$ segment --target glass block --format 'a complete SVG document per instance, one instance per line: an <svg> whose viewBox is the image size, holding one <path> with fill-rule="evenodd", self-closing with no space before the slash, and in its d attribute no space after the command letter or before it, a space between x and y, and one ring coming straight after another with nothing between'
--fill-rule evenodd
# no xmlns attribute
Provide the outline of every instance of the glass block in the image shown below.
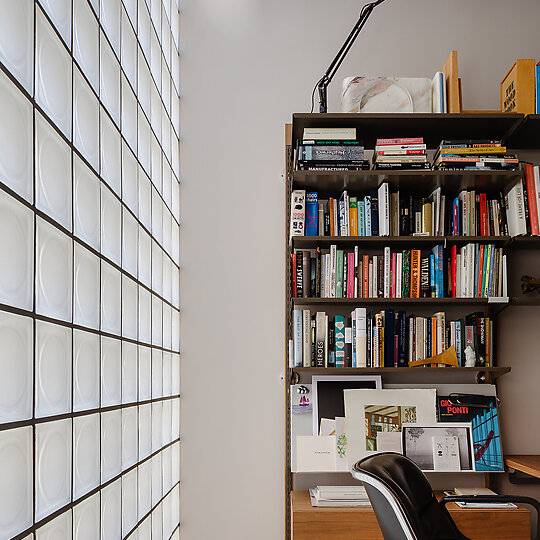
<svg viewBox="0 0 540 540"><path fill-rule="evenodd" d="M151 304L152 306L151 294L147 290L140 286L139 287L139 332L138 330L139 341L146 343L151 343L151 331L152 327L151 314Z"/></svg>
<svg viewBox="0 0 540 540"><path fill-rule="evenodd" d="M170 25L171 15L171 2L170 0L166 0L163 2L164 6L164 13L167 20L163 19L162 31L162 35L165 30L167 30ZM170 32L170 27L169 30Z"/></svg>
<svg viewBox="0 0 540 540"><path fill-rule="evenodd" d="M174 92L179 96L180 88L180 62L179 58L178 47L176 51L173 47L171 59L171 75L174 88Z"/></svg>
<svg viewBox="0 0 540 540"><path fill-rule="evenodd" d="M122 144L122 199L127 206L136 217L139 213L138 202L138 170L136 158L124 141ZM136 151L136 145L134 150Z"/></svg>
<svg viewBox="0 0 540 540"><path fill-rule="evenodd" d="M152 223L151 217L152 201L152 188L150 180L140 165L138 169L139 204L138 213L141 223L150 231Z"/></svg>
<svg viewBox="0 0 540 540"><path fill-rule="evenodd" d="M138 521L137 516L137 470L134 469L123 476L121 481L122 483L122 537L124 537L136 526Z"/></svg>
<svg viewBox="0 0 540 540"><path fill-rule="evenodd" d="M121 16L121 5L120 0L101 0L100 21L111 44L118 58L120 58L120 38Z"/></svg>
<svg viewBox="0 0 540 540"><path fill-rule="evenodd" d="M122 105L121 110L122 122L121 126L122 134L132 150L132 151L137 152L137 103L136 98L127 81L126 77L122 74Z"/></svg>
<svg viewBox="0 0 540 540"><path fill-rule="evenodd" d="M72 510L70 509L39 528L36 532L36 540L72 540Z"/></svg>
<svg viewBox="0 0 540 540"><path fill-rule="evenodd" d="M151 133L150 126L140 107L138 108L138 158L143 168L148 175L150 174L151 162L150 135Z"/></svg>
<svg viewBox="0 0 540 540"><path fill-rule="evenodd" d="M171 149L171 160L173 171L177 178L180 174L179 169L179 140L176 135L172 125L172 123L170 127Z"/></svg>
<svg viewBox="0 0 540 540"><path fill-rule="evenodd" d="M59 128L67 138L71 140L72 100L72 81L71 58L41 11L37 9L36 32L36 101Z"/></svg>
<svg viewBox="0 0 540 540"><path fill-rule="evenodd" d="M121 470L121 410L115 410L101 414L101 482L104 483L119 474Z"/></svg>
<svg viewBox="0 0 540 540"><path fill-rule="evenodd" d="M115 263L120 266L121 258L121 224L122 218L121 214L122 210L120 201L114 195L103 183L101 186L101 253Z"/></svg>
<svg viewBox="0 0 540 540"><path fill-rule="evenodd" d="M100 182L96 175L74 154L74 234L95 249L99 251L100 247Z"/></svg>
<svg viewBox="0 0 540 540"><path fill-rule="evenodd" d="M48 15L60 35L68 48L69 50L71 46L71 1L67 0L41 0L40 2L44 10Z"/></svg>
<svg viewBox="0 0 540 540"><path fill-rule="evenodd" d="M172 487L172 446L169 446L162 451L162 472L163 492L165 493L169 492Z"/></svg>
<svg viewBox="0 0 540 540"><path fill-rule="evenodd" d="M161 453L159 453L151 458L152 476L152 506L154 506L158 503L162 496L162 458ZM157 537L161 539L161 535Z"/></svg>
<svg viewBox="0 0 540 540"><path fill-rule="evenodd" d="M172 349L171 344L172 346L172 318L171 307L167 304L163 303L163 347L167 349Z"/></svg>
<svg viewBox="0 0 540 540"><path fill-rule="evenodd" d="M72 321L72 299L73 241L58 229L37 216L36 234L36 312L40 314L66 321Z"/></svg>
<svg viewBox="0 0 540 540"><path fill-rule="evenodd" d="M162 506L161 504L156 508L154 509L151 515L152 521L152 538L163 538L163 523Z"/></svg>
<svg viewBox="0 0 540 540"><path fill-rule="evenodd" d="M167 206L172 210L172 172L170 167L166 160L162 160L163 170L162 169L163 189L163 198Z"/></svg>
<svg viewBox="0 0 540 540"><path fill-rule="evenodd" d="M5 192L0 190L0 252L9 253L9 257L0 257L0 302L9 305L32 311L34 287L33 283L34 263L34 219L32 211L27 208Z"/></svg>
<svg viewBox="0 0 540 540"><path fill-rule="evenodd" d="M35 503L36 521L40 520L69 503L71 499L71 475L72 453L72 419L68 419L45 423L36 425L36 467L35 474L36 486Z"/></svg>
<svg viewBox="0 0 540 540"><path fill-rule="evenodd" d="M138 100L145 114L146 114L149 119L151 115L151 94L152 82L150 72L147 64L144 58L141 48L139 46L138 51L138 75L137 94Z"/></svg>
<svg viewBox="0 0 540 540"><path fill-rule="evenodd" d="M161 296L163 291L163 253L161 247L152 239L152 266L151 270L152 276L152 290Z"/></svg>
<svg viewBox="0 0 540 540"><path fill-rule="evenodd" d="M73 336L73 411L79 411L93 409L99 407L100 371L100 340L99 335L74 329Z"/></svg>
<svg viewBox="0 0 540 540"><path fill-rule="evenodd" d="M32 525L33 499L32 449L33 445L32 426L0 431L0 479L0 507L2 511L0 515L0 537L5 538L10 538L20 533Z"/></svg>
<svg viewBox="0 0 540 540"><path fill-rule="evenodd" d="M162 445L162 430L163 408L162 402L152 402L152 452L159 450Z"/></svg>
<svg viewBox="0 0 540 540"><path fill-rule="evenodd" d="M155 239L161 244L163 239L163 204L161 199L157 191L152 187L152 227L151 232Z"/></svg>
<svg viewBox="0 0 540 540"><path fill-rule="evenodd" d="M91 6L97 16L98 18L100 13L99 4L99 0L89 0Z"/></svg>
<svg viewBox="0 0 540 540"><path fill-rule="evenodd" d="M171 234L172 234L171 243L171 256L174 261L179 262L179 227L177 223L173 219L172 223Z"/></svg>
<svg viewBox="0 0 540 540"><path fill-rule="evenodd" d="M172 350L178 352L180 349L180 319L178 310L172 310Z"/></svg>
<svg viewBox="0 0 540 540"><path fill-rule="evenodd" d="M179 486L175 486L171 493L172 503L171 501L172 517L172 523L174 528L175 526L175 531L170 540L179 540L180 538L179 526L180 522L180 498L179 494L180 492Z"/></svg>
<svg viewBox="0 0 540 540"><path fill-rule="evenodd" d="M138 518L139 520L149 512L151 508L151 488L152 470L150 461L147 461L138 466ZM150 538L150 536L143 536L143 538Z"/></svg>
<svg viewBox="0 0 540 540"><path fill-rule="evenodd" d="M161 86L161 93L164 106L166 111L169 118L171 117L171 80L165 58L162 57L161 61L162 63L161 75L162 79Z"/></svg>
<svg viewBox="0 0 540 540"><path fill-rule="evenodd" d="M179 138L180 134L180 101L175 89L173 85L171 93L172 94L171 99L171 121L175 134L176 138Z"/></svg>
<svg viewBox="0 0 540 540"><path fill-rule="evenodd" d="M171 380L172 372L172 353L167 352L163 352L162 364L163 370L163 396L170 396L172 393L172 378Z"/></svg>
<svg viewBox="0 0 540 540"><path fill-rule="evenodd" d="M113 51L101 32L100 39L100 95L101 101L113 119L117 126L120 126L120 66L115 56Z"/></svg>
<svg viewBox="0 0 540 540"><path fill-rule="evenodd" d="M150 120L152 130L155 134L157 138L158 143L159 147L161 143L161 113L162 115L161 97L155 85L152 84L150 98L151 96L151 107Z"/></svg>
<svg viewBox="0 0 540 540"><path fill-rule="evenodd" d="M162 502L163 516L163 536L169 540L174 528L172 524L172 497L170 493Z"/></svg>
<svg viewBox="0 0 540 540"><path fill-rule="evenodd" d="M99 485L100 481L100 421L99 414L93 414L88 416L74 417L73 422L73 498L76 500Z"/></svg>
<svg viewBox="0 0 540 540"><path fill-rule="evenodd" d="M138 425L137 406L122 409L122 469L124 470L130 467L136 463L138 458Z"/></svg>
<svg viewBox="0 0 540 540"><path fill-rule="evenodd" d="M171 64L171 35L170 28L168 24L168 21L164 19L162 27L162 37L161 39L164 58L166 68L162 67L162 74L165 68L168 74L170 70ZM169 7L170 3L166 0L165 6Z"/></svg>
<svg viewBox="0 0 540 540"><path fill-rule="evenodd" d="M162 295L168 302L172 302L172 291L171 287L172 271L173 264L168 256L164 255L163 258L163 291ZM166 329L166 324L164 320L164 332ZM165 335L164 337L164 343L166 340ZM170 323L169 325L169 333L170 331ZM168 342L170 342L170 338L169 336ZM170 344L169 346L165 348L170 348ZM170 316L169 318L169 324L170 322Z"/></svg>
<svg viewBox="0 0 540 540"><path fill-rule="evenodd" d="M175 440L179 437L180 429L180 400L181 399L177 398L171 401L171 425L172 429L171 434L171 440Z"/></svg>
<svg viewBox="0 0 540 540"><path fill-rule="evenodd" d="M137 277L138 267L138 236L139 228L136 219L127 211L123 208L122 247L122 268L132 276Z"/></svg>
<svg viewBox="0 0 540 540"><path fill-rule="evenodd" d="M125 275L122 275L122 336L132 339L137 339L137 308L138 296L137 283Z"/></svg>
<svg viewBox="0 0 540 540"><path fill-rule="evenodd" d="M0 60L30 94L33 93L34 40L34 2L30 0L17 0L2 3L2 16L0 20ZM0 118L5 118L1 114Z"/></svg>
<svg viewBox="0 0 540 540"><path fill-rule="evenodd" d="M113 338L102 336L101 339L101 406L106 407L121 404L121 398L122 374L121 369L122 364L121 351L121 341Z"/></svg>
<svg viewBox="0 0 540 540"><path fill-rule="evenodd" d="M73 56L95 91L99 93L99 27L96 19L87 0L73 0L73 8L74 12L73 23Z"/></svg>
<svg viewBox="0 0 540 540"><path fill-rule="evenodd" d="M139 440L139 461L149 456L152 452L152 413L151 404L147 404L139 406L139 428L138 432Z"/></svg>
<svg viewBox="0 0 540 540"><path fill-rule="evenodd" d="M136 36L130 23L126 11L122 10L121 55L121 64L124 72L134 92L137 92L137 41ZM129 9L127 5L125 9Z"/></svg>
<svg viewBox="0 0 540 540"><path fill-rule="evenodd" d="M151 349L147 347L139 345L138 348L138 359L139 363L138 367L138 371L139 401L143 401L151 399L151 392L152 388L151 383Z"/></svg>
<svg viewBox="0 0 540 540"><path fill-rule="evenodd" d="M138 370L137 345L130 342L122 342L122 404L137 402L138 390Z"/></svg>
<svg viewBox="0 0 540 540"><path fill-rule="evenodd" d="M124 7L133 27L133 28L137 29L137 0L123 0Z"/></svg>
<svg viewBox="0 0 540 540"><path fill-rule="evenodd" d="M101 261L101 296L102 300L101 307L101 330L110 333L117 335L121 335L121 273L105 261Z"/></svg>
<svg viewBox="0 0 540 540"><path fill-rule="evenodd" d="M172 405L170 400L164 400L162 406L162 444L164 445L170 443L172 439Z"/></svg>
<svg viewBox="0 0 540 540"><path fill-rule="evenodd" d="M99 320L100 310L99 306L100 298L100 259L91 252L76 242L74 244L74 305L73 318L75 324L95 329L99 329Z"/></svg>
<svg viewBox="0 0 540 540"><path fill-rule="evenodd" d="M180 356L177 354L172 354L171 359L171 389L172 395L176 395L180 394Z"/></svg>
<svg viewBox="0 0 540 540"><path fill-rule="evenodd" d="M163 223L162 227L163 233L163 239L162 244L163 248L167 254L171 255L172 251L172 222L171 224L172 217L169 211L166 207L162 206L163 210Z"/></svg>
<svg viewBox="0 0 540 540"><path fill-rule="evenodd" d="M179 185L177 179L173 178L172 187L172 213L178 222L180 218L179 205L180 190Z"/></svg>
<svg viewBox="0 0 540 540"><path fill-rule="evenodd" d="M159 42L156 35L154 31L151 32L150 49L150 69L152 78L159 92L161 93L161 50Z"/></svg>
<svg viewBox="0 0 540 540"><path fill-rule="evenodd" d="M36 339L35 343L36 353L36 388L35 417L42 417L71 412L72 350L72 332L71 328L57 325L37 320L36 325Z"/></svg>
<svg viewBox="0 0 540 540"><path fill-rule="evenodd" d="M121 138L118 130L102 108L101 113L101 138L100 142L101 148L101 173L102 177L109 185L115 193L119 196L121 195Z"/></svg>
<svg viewBox="0 0 540 540"><path fill-rule="evenodd" d="M138 534L139 540L143 539L148 540L152 538L151 516L148 516L140 525L138 528Z"/></svg>
<svg viewBox="0 0 540 540"><path fill-rule="evenodd" d="M72 186L71 163L71 151L69 147L42 116L36 111L36 144L35 151L36 183L36 207L43 211L67 229L71 231L72 221Z"/></svg>
<svg viewBox="0 0 540 540"><path fill-rule="evenodd" d="M153 132L151 135L151 179L153 184L160 193L162 190L162 162L161 164L162 154L161 149L158 141Z"/></svg>
<svg viewBox="0 0 540 540"><path fill-rule="evenodd" d="M171 279L172 295L172 303L178 310L180 306L179 288L180 286L180 271L176 266L172 266L172 275Z"/></svg>
<svg viewBox="0 0 540 540"><path fill-rule="evenodd" d="M156 40L157 42L157 36L161 36L161 2L150 2L150 9L151 19L155 32L152 33L154 37L157 32ZM158 44L159 47L159 41Z"/></svg>
<svg viewBox="0 0 540 540"><path fill-rule="evenodd" d="M118 540L121 536L121 481L117 480L105 488L101 491L101 540Z"/></svg>
<svg viewBox="0 0 540 540"><path fill-rule="evenodd" d="M0 388L0 422L4 423L28 419L32 417L33 397L33 324L30 318L6 312L0 312L0 342L2 346L0 350Z"/></svg>
<svg viewBox="0 0 540 540"><path fill-rule="evenodd" d="M161 350L156 349L152 349L152 399L158 398L162 397L163 385L163 354Z"/></svg>
<svg viewBox="0 0 540 540"><path fill-rule="evenodd" d="M180 443L176 441L171 447L171 473L173 485L177 484L180 480Z"/></svg>
<svg viewBox="0 0 540 540"><path fill-rule="evenodd" d="M73 535L76 540L95 540L99 538L100 532L100 493L98 492L77 505L73 509Z"/></svg>
<svg viewBox="0 0 540 540"><path fill-rule="evenodd" d="M76 67L74 67L74 84L73 95L74 103L73 132L74 144L75 146L92 166L97 172L99 169L99 103L97 98L84 78ZM84 0L77 0L86 4L88 3Z"/></svg>
<svg viewBox="0 0 540 540"><path fill-rule="evenodd" d="M162 346L163 340L163 314L162 301L156 296L152 294L152 314L151 318L152 328L152 344L155 346Z"/></svg>
<svg viewBox="0 0 540 540"><path fill-rule="evenodd" d="M4 73L0 71L0 180L29 202L33 202L33 171L32 167L33 129L33 120L32 105L7 77ZM1 26L4 21L4 16L2 19Z"/></svg>
<svg viewBox="0 0 540 540"><path fill-rule="evenodd" d="M144 0L138 0L138 30L137 34L142 47L143 53L149 63L150 57L150 40L151 26L150 15L148 10L145 4Z"/></svg>
<svg viewBox="0 0 540 540"><path fill-rule="evenodd" d="M162 146L165 156L171 164L171 143L170 130L170 126L167 114L164 109L162 112Z"/></svg>

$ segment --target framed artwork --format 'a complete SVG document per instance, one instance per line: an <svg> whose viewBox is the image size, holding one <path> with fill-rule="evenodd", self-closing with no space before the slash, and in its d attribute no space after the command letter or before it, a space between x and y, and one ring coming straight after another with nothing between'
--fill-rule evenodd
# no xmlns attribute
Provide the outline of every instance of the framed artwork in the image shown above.
<svg viewBox="0 0 540 540"><path fill-rule="evenodd" d="M424 472L443 471L470 472L475 471L475 464L473 448L472 427L471 422L450 422L452 423L414 424L402 424L403 454L413 460ZM452 456L455 451L457 455Z"/></svg>

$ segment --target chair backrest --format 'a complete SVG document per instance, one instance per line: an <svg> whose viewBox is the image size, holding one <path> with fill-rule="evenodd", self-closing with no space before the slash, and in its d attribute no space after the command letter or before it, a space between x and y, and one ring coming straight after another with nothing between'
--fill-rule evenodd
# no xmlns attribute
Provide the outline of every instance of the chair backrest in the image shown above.
<svg viewBox="0 0 540 540"><path fill-rule="evenodd" d="M351 470L353 477L363 482L371 502L385 540L468 540L459 531L445 508L440 506L426 477L415 463L401 454L388 452L373 455L357 462Z"/></svg>

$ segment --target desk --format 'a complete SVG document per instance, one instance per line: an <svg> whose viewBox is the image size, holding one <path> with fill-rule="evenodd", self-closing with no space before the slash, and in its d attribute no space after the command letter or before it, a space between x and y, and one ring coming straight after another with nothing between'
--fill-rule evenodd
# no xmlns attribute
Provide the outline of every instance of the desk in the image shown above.
<svg viewBox="0 0 540 540"><path fill-rule="evenodd" d="M292 491L291 496L291 540L334 540L338 538L342 540L383 540L376 517L371 508L315 508L311 505L308 491ZM462 509L453 503L446 505L452 517L463 534L474 540L530 540L530 511L521 505L518 509L509 510L499 509Z"/></svg>
<svg viewBox="0 0 540 540"><path fill-rule="evenodd" d="M521 472L540 479L540 455L511 455L509 456L505 456L505 463L507 467Z"/></svg>

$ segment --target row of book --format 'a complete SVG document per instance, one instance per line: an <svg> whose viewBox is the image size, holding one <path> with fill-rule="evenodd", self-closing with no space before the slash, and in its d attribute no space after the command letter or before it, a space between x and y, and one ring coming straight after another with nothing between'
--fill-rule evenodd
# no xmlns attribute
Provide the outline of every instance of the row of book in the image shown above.
<svg viewBox="0 0 540 540"><path fill-rule="evenodd" d="M293 309L293 337L289 347L291 367L350 367L354 368L371 367L408 367L409 362L428 359L443 352L451 346L455 347L459 367L489 367L494 365L494 331L493 320L482 312L476 312L457 320L448 321L445 312L441 311L427 317L386 309L377 313L358 306L350 314L330 316L325 312L312 313L309 309Z"/></svg>
<svg viewBox="0 0 540 540"><path fill-rule="evenodd" d="M442 140L435 153L433 165L434 169L443 170L516 170L519 166L519 161L516 154L507 154L507 150L502 140Z"/></svg>
<svg viewBox="0 0 540 540"><path fill-rule="evenodd" d="M491 244L469 243L459 248L454 244L449 250L440 245L433 247L430 251L417 249L396 251L392 252L389 246L385 246L381 254L361 254L357 245L352 251L339 249L333 243L327 251L318 247L313 250L296 250L291 254L292 298L299 298L456 298L486 298L507 296L507 264L503 249Z"/></svg>
<svg viewBox="0 0 540 540"><path fill-rule="evenodd" d="M320 199L317 191L293 190L291 202L291 236L409 236L413 235L452 236L505 236L509 234L508 221L512 220L512 231L514 231L514 213L520 213L523 203L518 207L517 189L524 190L519 183L510 190L505 197L501 191L496 197L474 190L462 190L454 197L446 196L440 187L436 188L426 197L418 197L391 190L389 184L385 182L377 189L372 189L363 197L350 195L345 189L339 198ZM536 214L540 208L539 204L532 200ZM513 214L507 219L507 208ZM537 230L539 219L535 223ZM523 200L523 194L519 200Z"/></svg>
<svg viewBox="0 0 540 540"><path fill-rule="evenodd" d="M432 164L427 161L426 145L421 137L416 138L377 139L372 160L373 168L377 170L399 170L430 169Z"/></svg>

